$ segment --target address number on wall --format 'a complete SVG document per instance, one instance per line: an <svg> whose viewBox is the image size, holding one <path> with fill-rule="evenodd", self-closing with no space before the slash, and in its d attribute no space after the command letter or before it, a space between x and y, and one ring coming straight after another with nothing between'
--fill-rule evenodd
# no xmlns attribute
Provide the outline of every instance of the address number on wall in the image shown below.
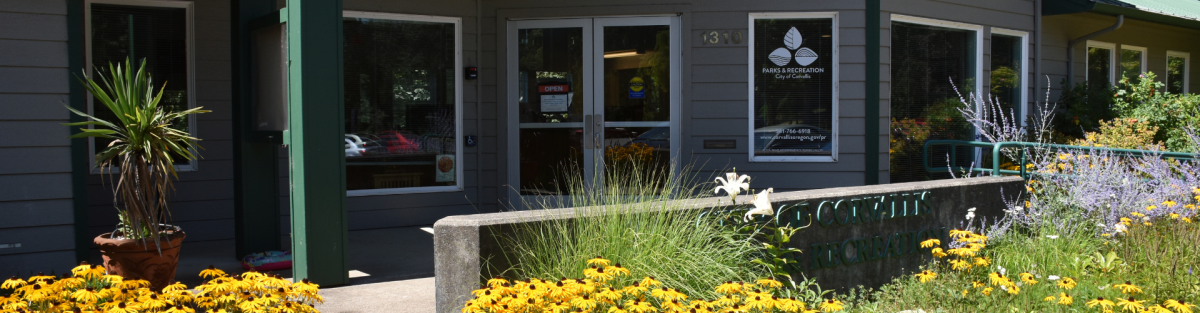
<svg viewBox="0 0 1200 313"><path fill-rule="evenodd" d="M701 43L704 45L734 45L741 44L744 39L742 32L738 31L701 31Z"/></svg>

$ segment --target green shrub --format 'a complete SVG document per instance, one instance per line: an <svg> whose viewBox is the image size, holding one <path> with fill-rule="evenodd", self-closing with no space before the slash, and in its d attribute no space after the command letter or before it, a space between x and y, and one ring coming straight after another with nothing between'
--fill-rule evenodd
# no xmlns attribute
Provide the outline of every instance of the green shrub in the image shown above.
<svg viewBox="0 0 1200 313"><path fill-rule="evenodd" d="M1075 138L1083 138L1087 132L1093 132L1099 130L1099 121L1112 119L1116 116L1112 108L1115 89L1107 84L1097 84L1079 83L1073 86L1067 86L1064 79L1062 87L1063 91L1058 101L1063 107L1067 114L1058 114L1054 123L1055 130L1067 136Z"/></svg>
<svg viewBox="0 0 1200 313"><path fill-rule="evenodd" d="M1136 119L1149 122L1153 126L1159 127L1153 139L1163 142L1168 150L1190 152L1196 151L1196 147L1192 144L1187 134L1186 128L1194 128L1200 124L1200 117L1197 109L1200 105L1200 95L1188 94L1171 94L1167 92L1164 84L1155 80L1155 74L1149 72L1134 79L1127 77L1121 79L1119 89L1115 91L1113 99L1113 106L1120 117Z"/></svg>
<svg viewBox="0 0 1200 313"><path fill-rule="evenodd" d="M1100 121L1100 130L1096 132L1088 132L1084 138L1075 140L1069 144L1083 146L1094 146L1129 149L1164 149L1163 143L1153 140L1160 127L1152 126L1147 122L1132 118L1117 118L1110 121Z"/></svg>

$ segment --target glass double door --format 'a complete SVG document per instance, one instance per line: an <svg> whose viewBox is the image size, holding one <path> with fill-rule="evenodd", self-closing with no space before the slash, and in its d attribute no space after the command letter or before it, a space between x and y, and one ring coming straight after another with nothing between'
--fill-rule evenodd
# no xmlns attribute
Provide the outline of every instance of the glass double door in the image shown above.
<svg viewBox="0 0 1200 313"><path fill-rule="evenodd" d="M642 176L672 171L671 162L678 148L678 20L675 16L512 21L508 28L508 64L510 136L516 144L509 147L510 186L521 196L548 196L565 195L595 187L607 177L630 175Z"/></svg>

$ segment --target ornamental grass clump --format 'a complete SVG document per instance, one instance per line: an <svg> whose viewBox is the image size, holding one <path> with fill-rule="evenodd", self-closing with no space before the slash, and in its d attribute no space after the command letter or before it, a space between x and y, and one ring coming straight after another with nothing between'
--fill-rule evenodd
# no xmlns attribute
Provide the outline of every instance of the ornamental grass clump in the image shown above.
<svg viewBox="0 0 1200 313"><path fill-rule="evenodd" d="M757 279L751 282L731 281L721 282L707 288L712 297L698 297L674 288L669 284L650 276L635 277L629 269L602 257L596 257L580 263L586 268L578 274L556 279L530 278L510 281L499 277L488 280L485 286L473 291L474 298L464 303L462 313L575 312L621 313L695 312L699 313L722 312L765 313L774 312L838 312L844 310L845 306L839 299L829 299L813 303L781 296L783 283L770 278Z"/></svg>
<svg viewBox="0 0 1200 313"><path fill-rule="evenodd" d="M750 262L759 251L759 247L752 239L720 224L719 216L694 208L695 199L711 193L713 188L707 185L690 184L693 180L674 173L671 166L652 168L637 168L629 164L631 171L608 172L602 185L584 181L580 178L568 179L571 187L570 194L540 202L525 203L526 207L535 208L527 214L552 214L550 218L535 222L518 223L510 232L494 231L505 250L503 256L491 260L491 276L520 277L567 277L576 275L589 267L584 262L598 255L621 260L625 266L634 268L688 294L704 297L716 296L710 287L722 281L743 281L769 275L766 269ZM619 278L614 283L624 285L632 282ZM538 211L564 207L574 207L567 210Z"/></svg>
<svg viewBox="0 0 1200 313"><path fill-rule="evenodd" d="M117 313L191 313L198 312L221 313L244 313L257 312L280 313L316 313L315 304L325 302L318 292L319 286L304 280L294 283L277 276L252 271L237 275L229 275L211 266L199 274L208 281L192 290L178 281L160 290L150 290L150 283L144 280L126 280L119 276L107 274L103 267L83 262L69 274L63 274L61 278L39 274L31 277L27 280L13 277L0 284L0 291L12 292L7 296L0 296L0 313L45 312L49 313L90 312Z"/></svg>

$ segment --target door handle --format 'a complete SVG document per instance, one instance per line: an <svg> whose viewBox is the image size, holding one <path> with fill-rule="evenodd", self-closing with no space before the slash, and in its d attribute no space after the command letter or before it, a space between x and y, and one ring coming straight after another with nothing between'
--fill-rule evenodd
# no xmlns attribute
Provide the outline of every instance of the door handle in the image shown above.
<svg viewBox="0 0 1200 313"><path fill-rule="evenodd" d="M593 140L595 145L595 149L602 149L602 142L601 135L604 130L603 123L603 119L601 114L595 114L592 121L596 124L593 127L594 131L595 131Z"/></svg>

